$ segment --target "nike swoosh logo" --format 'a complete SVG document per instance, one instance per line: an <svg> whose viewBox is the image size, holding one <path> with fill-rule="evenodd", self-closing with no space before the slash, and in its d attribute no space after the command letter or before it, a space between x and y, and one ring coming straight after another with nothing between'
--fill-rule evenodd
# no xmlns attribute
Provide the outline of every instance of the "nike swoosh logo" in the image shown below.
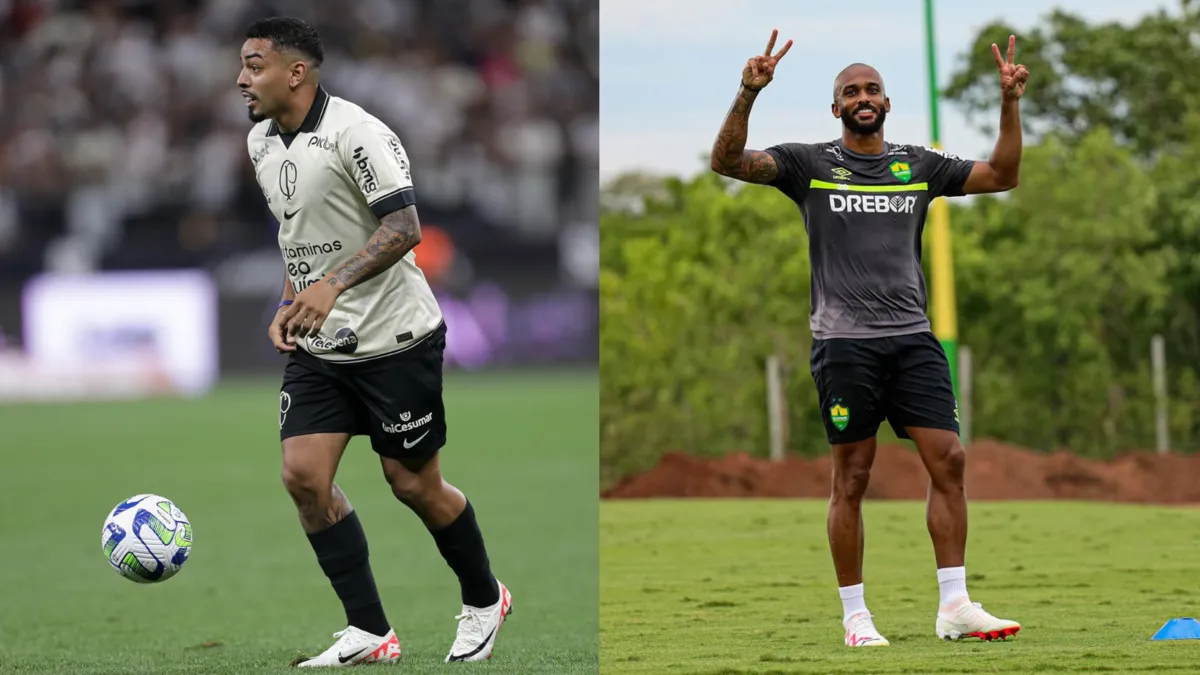
<svg viewBox="0 0 1200 675"><path fill-rule="evenodd" d="M360 655L368 650L370 648L363 648L356 652L347 656L345 655L339 655L338 659L340 663L346 663Z"/></svg>
<svg viewBox="0 0 1200 675"><path fill-rule="evenodd" d="M302 206L301 209L297 209L296 211L289 213L288 214L285 210L284 216L285 220L289 220L299 213L300 210L302 210Z"/></svg>
<svg viewBox="0 0 1200 675"><path fill-rule="evenodd" d="M422 434L414 440L410 442L409 440L405 439L403 445L405 449L410 449L420 442L429 432L429 430Z"/></svg>
<svg viewBox="0 0 1200 675"><path fill-rule="evenodd" d="M486 638L473 650L469 652L453 656L449 659L452 661L461 661L469 658L481 652L491 641L496 632L498 626L493 628Z"/></svg>

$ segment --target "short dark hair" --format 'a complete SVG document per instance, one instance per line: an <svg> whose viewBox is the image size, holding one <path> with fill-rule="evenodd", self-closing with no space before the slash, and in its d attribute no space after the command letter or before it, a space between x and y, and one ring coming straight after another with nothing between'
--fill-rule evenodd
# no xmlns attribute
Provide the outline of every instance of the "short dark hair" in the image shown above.
<svg viewBox="0 0 1200 675"><path fill-rule="evenodd" d="M323 63L324 54L322 44L315 28L301 19L288 17L271 17L258 20L250 24L245 35L245 39L264 39L270 41L274 49L278 51L288 49L298 51L319 66Z"/></svg>

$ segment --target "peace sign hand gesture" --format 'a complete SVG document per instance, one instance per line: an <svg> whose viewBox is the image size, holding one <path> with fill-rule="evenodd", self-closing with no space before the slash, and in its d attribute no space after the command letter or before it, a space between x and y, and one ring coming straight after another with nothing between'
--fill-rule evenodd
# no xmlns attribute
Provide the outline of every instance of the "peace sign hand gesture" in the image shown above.
<svg viewBox="0 0 1200 675"><path fill-rule="evenodd" d="M1000 83L1003 95L1006 100L1019 100L1024 92L1029 73L1024 65L1014 64L1016 37L1010 34L1006 61L1002 56L1000 50L996 44L992 43L992 51L998 67Z"/></svg>
<svg viewBox="0 0 1200 675"><path fill-rule="evenodd" d="M753 91L759 91L772 81L775 68L777 64L792 46L793 41L789 39L777 54L771 55L778 35L778 30L773 30L769 41L763 54L754 56L749 59L742 73L742 84L744 88Z"/></svg>

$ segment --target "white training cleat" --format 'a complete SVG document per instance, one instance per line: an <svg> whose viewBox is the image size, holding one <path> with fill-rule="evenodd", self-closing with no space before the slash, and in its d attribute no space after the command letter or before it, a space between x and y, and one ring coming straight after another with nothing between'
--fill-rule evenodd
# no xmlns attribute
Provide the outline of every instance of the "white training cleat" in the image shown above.
<svg viewBox="0 0 1200 675"><path fill-rule="evenodd" d="M401 647L393 629L381 637L366 632L355 627L351 626L334 634L338 640L324 652L317 656L297 664L298 667L343 667L369 663L397 663L401 658Z"/></svg>
<svg viewBox="0 0 1200 675"><path fill-rule="evenodd" d="M512 595L504 585L497 580L501 598L492 606L485 608L476 608L464 605L461 614L455 617L459 622L457 636L446 659L447 663L457 661L483 661L491 658L499 629L506 619L512 612Z"/></svg>
<svg viewBox="0 0 1200 675"><path fill-rule="evenodd" d="M872 615L867 612L859 612L844 622L845 632L844 638L846 646L855 647L871 647L890 646L889 641L881 635L874 625Z"/></svg>
<svg viewBox="0 0 1200 675"><path fill-rule="evenodd" d="M998 639L1003 640L1017 633L1021 628L1020 624L1012 620L1000 619L983 610L981 604L961 600L953 605L939 609L935 627L937 636L945 640L957 640L972 637L987 641Z"/></svg>

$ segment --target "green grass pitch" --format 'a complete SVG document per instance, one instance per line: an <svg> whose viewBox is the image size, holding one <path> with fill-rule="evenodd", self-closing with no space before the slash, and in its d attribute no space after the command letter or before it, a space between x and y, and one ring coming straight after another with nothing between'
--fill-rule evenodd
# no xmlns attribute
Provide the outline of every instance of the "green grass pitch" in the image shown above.
<svg viewBox="0 0 1200 675"><path fill-rule="evenodd" d="M280 480L276 379L229 383L203 399L0 406L0 609L0 673L224 674L297 672L289 664L297 655L317 653L333 643L332 633L345 627L341 606L317 564ZM457 581L417 518L392 497L366 439L353 440L337 478L360 515L370 543L372 565L389 618L400 639L405 656L394 672L429 673L460 667L492 673L592 674L598 670L598 570L597 381L594 373L448 374L445 388L450 439L443 455L443 473L474 502L496 575L514 592L514 615L501 631L492 661L478 664L444 664L461 606ZM178 576L159 585L141 585L122 579L106 562L99 547L103 518L121 499L146 491L174 499L195 526L193 555Z"/></svg>
<svg viewBox="0 0 1200 675"><path fill-rule="evenodd" d="M1022 632L1005 642L941 642L934 634L937 588L932 549L925 527L923 502L870 502L863 507L866 526L865 590L867 603L891 647L855 650L842 645L841 609L825 533L827 503L821 500L667 501L605 502L601 508L601 661L604 674L667 674L710 675L1008 673L1026 675L1057 673L1200 673L1200 641L1153 642L1149 639L1169 617L1200 616L1200 509L1081 503L972 503L967 560L968 589L974 599L999 616L1022 622Z"/></svg>

